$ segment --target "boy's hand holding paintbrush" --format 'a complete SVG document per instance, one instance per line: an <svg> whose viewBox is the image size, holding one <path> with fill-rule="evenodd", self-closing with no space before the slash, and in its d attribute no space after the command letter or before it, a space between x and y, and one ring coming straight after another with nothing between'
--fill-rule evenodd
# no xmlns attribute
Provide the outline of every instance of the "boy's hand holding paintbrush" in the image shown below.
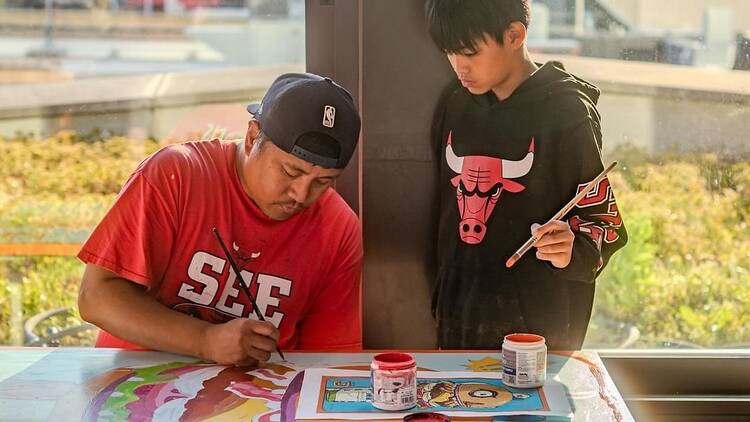
<svg viewBox="0 0 750 422"><path fill-rule="evenodd" d="M551 262L556 268L565 268L571 261L574 235L569 225L561 220L572 208L606 177L607 173L615 167L618 162L614 161L583 188L546 223L541 226L535 224L531 226L532 237L525 242L506 262L506 268L510 268L532 247L537 246L537 258Z"/></svg>
<svg viewBox="0 0 750 422"><path fill-rule="evenodd" d="M531 225L531 236L539 239L535 244L536 250L536 257L541 260L548 261L556 268L566 268L571 261L573 245L575 237L568 223L560 220L552 220L543 225L535 224Z"/></svg>

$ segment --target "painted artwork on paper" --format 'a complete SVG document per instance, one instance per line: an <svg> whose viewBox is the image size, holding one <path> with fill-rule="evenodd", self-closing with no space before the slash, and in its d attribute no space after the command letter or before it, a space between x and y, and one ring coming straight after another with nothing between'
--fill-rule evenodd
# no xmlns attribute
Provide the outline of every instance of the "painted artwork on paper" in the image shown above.
<svg viewBox="0 0 750 422"><path fill-rule="evenodd" d="M521 390L507 387L498 379L476 377L460 379L440 378L417 378L417 411L475 410L504 412L505 411L540 411L549 410L541 388ZM372 396L371 379L367 377L323 377L324 393L321 398L321 408L326 412L364 412L375 413L382 412L371 405Z"/></svg>
<svg viewBox="0 0 750 422"><path fill-rule="evenodd" d="M416 406L400 411L385 412L373 406L372 381L368 371L330 368L306 368L300 383L300 375L289 386L287 393L299 388L298 403L295 412L296 420L317 419L321 420L342 419L353 420L400 419L410 413L421 412L437 412L454 417L483 419L500 415L572 416L572 411L563 385L553 380L538 388L520 389L504 385L499 372L434 371L417 371ZM286 418L283 422L292 422Z"/></svg>
<svg viewBox="0 0 750 422"><path fill-rule="evenodd" d="M298 371L290 364L267 364L258 369L178 362L142 368L126 368L110 371L106 376L110 380L94 397L84 415L84 421L113 420L194 421L216 419L267 422L278 421L282 396L289 382Z"/></svg>
<svg viewBox="0 0 750 422"><path fill-rule="evenodd" d="M323 417L301 413L298 404L304 400L302 384L319 371L357 371L369 374L370 355L352 356L335 354L291 353L288 361L274 361L263 364L260 368L245 368L218 365L155 352L136 352L76 350L62 350L57 353L47 353L31 367L0 383L0 399L29 403L24 392L41 383L55 386L43 390L44 405L24 411L61 421L146 420L157 421L237 420L259 422L292 422L302 419L314 419ZM528 408L539 408L550 395L515 391L501 386L496 382L479 383L488 374L499 375L500 361L494 356L428 353L419 355L423 362L419 367L420 372L435 374L453 368L471 371L474 382L449 383L436 377L423 377L427 382L420 384L419 396L424 405L436 410L451 408L457 404L495 403L508 409L525 402ZM328 389L329 403L334 406L368 401L371 394L361 380L347 376L338 381L340 387ZM85 368L86 374L70 370L71 364ZM71 357L84 355L85 366ZM336 418L335 412L329 412L330 419ZM367 419L367 411L358 415Z"/></svg>

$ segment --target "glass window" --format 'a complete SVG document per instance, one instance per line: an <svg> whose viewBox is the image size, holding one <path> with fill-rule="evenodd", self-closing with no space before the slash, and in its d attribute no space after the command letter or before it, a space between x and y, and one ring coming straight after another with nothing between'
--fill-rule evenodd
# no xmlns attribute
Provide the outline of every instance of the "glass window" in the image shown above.
<svg viewBox="0 0 750 422"><path fill-rule="evenodd" d="M585 347L614 348L725 348L750 346L750 141L748 134L750 108L750 4L743 0L715 2L704 0L657 1L637 0L584 1L580 0L535 0L532 5L532 51L561 58L572 72L597 84L603 91L599 104L602 117L605 162L618 161L620 166L610 177L629 236L629 244L615 256L598 279L594 311Z"/></svg>
<svg viewBox="0 0 750 422"><path fill-rule="evenodd" d="M244 138L248 117L243 107L250 101L259 100L269 84L279 73L304 70L305 45L304 0L0 0L0 208L0 344L37 344L90 345L94 333L77 315L76 298L83 267L75 257L78 247L107 210L126 178L142 159L165 143L215 137Z"/></svg>
<svg viewBox="0 0 750 422"><path fill-rule="evenodd" d="M119 188L139 161L165 143L212 137L243 137L247 120L243 105L260 96L278 73L304 70L305 39L304 0L0 0L0 299L0 344L90 344L92 331L78 319L75 303L82 267L74 257L78 247L111 204ZM629 244L613 258L598 279L594 310L585 346L599 348L725 348L750 346L750 138L750 3L746 0L534 0L528 45L536 60L560 59L571 72L600 86L605 163L617 160L619 165L610 177L629 236Z"/></svg>

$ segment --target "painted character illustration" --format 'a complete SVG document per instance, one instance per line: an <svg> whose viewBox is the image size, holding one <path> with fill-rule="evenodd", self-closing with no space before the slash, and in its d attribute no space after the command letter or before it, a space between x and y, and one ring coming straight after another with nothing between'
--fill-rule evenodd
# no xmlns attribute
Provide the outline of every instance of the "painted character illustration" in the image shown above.
<svg viewBox="0 0 750 422"><path fill-rule="evenodd" d="M514 399L527 399L529 394L514 394L503 387L485 383L457 383L444 381L429 383L422 383L417 385L417 402L420 407L451 407L474 408L495 408L503 405Z"/></svg>
<svg viewBox="0 0 750 422"><path fill-rule="evenodd" d="M379 401L385 403L399 403L398 396L399 392L404 385L403 381L399 379L393 380L384 377L375 392L376 395Z"/></svg>
<svg viewBox="0 0 750 422"><path fill-rule="evenodd" d="M372 401L372 391L370 388L350 387L345 387L343 388L338 388L326 389L325 394L325 400L328 402L367 402Z"/></svg>

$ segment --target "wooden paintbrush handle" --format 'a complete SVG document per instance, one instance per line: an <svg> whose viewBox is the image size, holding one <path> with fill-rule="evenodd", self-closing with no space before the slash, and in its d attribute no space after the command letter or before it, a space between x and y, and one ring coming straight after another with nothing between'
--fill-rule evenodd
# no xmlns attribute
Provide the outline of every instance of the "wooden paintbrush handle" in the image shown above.
<svg viewBox="0 0 750 422"><path fill-rule="evenodd" d="M548 222L559 220L564 216L585 196L606 177L607 173L613 169L617 165L617 161L614 161L592 180L552 217ZM506 269L511 267L540 239L537 237L532 235L506 262Z"/></svg>

